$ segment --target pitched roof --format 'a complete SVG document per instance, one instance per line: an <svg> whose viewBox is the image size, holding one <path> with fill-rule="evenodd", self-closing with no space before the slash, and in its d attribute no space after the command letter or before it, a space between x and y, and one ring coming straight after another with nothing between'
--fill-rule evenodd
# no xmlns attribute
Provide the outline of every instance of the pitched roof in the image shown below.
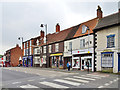
<svg viewBox="0 0 120 90"><path fill-rule="evenodd" d="M82 26L84 25L88 27L90 31L89 34L93 33L93 29L94 29L98 22L98 18L93 18L95 19L92 19L83 23L82 22L79 28L74 36L75 37L83 36L83 35L87 35L88 34L88 30L83 34L82 31Z"/></svg>
<svg viewBox="0 0 120 90"><path fill-rule="evenodd" d="M47 43L49 43L47 44L61 41L72 38L78 29L79 25L77 25L72 27L71 27L67 29L60 31L61 32L56 32L52 34L48 34L47 37Z"/></svg>
<svg viewBox="0 0 120 90"><path fill-rule="evenodd" d="M110 15L100 19L97 25L94 30L96 30L110 26L117 24L119 24L120 22L120 13L116 13L111 15Z"/></svg>

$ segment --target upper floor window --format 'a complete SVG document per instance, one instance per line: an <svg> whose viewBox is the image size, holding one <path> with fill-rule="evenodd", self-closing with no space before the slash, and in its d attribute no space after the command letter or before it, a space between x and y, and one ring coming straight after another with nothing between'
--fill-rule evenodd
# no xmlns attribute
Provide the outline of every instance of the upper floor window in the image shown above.
<svg viewBox="0 0 120 90"><path fill-rule="evenodd" d="M28 47L28 40L27 42L27 49Z"/></svg>
<svg viewBox="0 0 120 90"><path fill-rule="evenodd" d="M85 39L81 39L80 42L80 48L84 48L85 46Z"/></svg>
<svg viewBox="0 0 120 90"><path fill-rule="evenodd" d="M51 45L49 45L49 53L51 53Z"/></svg>
<svg viewBox="0 0 120 90"><path fill-rule="evenodd" d="M39 44L39 40L37 38L36 44L37 42L37 47Z"/></svg>
<svg viewBox="0 0 120 90"><path fill-rule="evenodd" d="M30 47L31 45L31 39L30 41Z"/></svg>
<svg viewBox="0 0 120 90"><path fill-rule="evenodd" d="M40 47L40 53L42 53L42 47Z"/></svg>
<svg viewBox="0 0 120 90"><path fill-rule="evenodd" d="M25 47L25 42L24 44L24 49Z"/></svg>
<svg viewBox="0 0 120 90"><path fill-rule="evenodd" d="M58 52L59 50L59 43L56 43L55 46L55 52Z"/></svg>
<svg viewBox="0 0 120 90"><path fill-rule="evenodd" d="M46 53L46 46L44 46L43 49L44 51L42 52Z"/></svg>
<svg viewBox="0 0 120 90"><path fill-rule="evenodd" d="M116 34L107 36L107 48L110 48L115 47L115 35Z"/></svg>
<svg viewBox="0 0 120 90"><path fill-rule="evenodd" d="M72 48L72 42L69 42L69 49L71 52Z"/></svg>

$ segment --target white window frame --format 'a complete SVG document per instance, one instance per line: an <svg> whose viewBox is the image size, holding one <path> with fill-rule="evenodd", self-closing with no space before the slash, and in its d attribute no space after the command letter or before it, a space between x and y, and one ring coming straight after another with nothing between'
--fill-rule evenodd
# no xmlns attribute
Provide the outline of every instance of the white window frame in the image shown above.
<svg viewBox="0 0 120 90"><path fill-rule="evenodd" d="M46 53L46 46L43 47L43 52Z"/></svg>
<svg viewBox="0 0 120 90"><path fill-rule="evenodd" d="M58 52L59 50L59 43L56 43L55 46L55 52Z"/></svg>
<svg viewBox="0 0 120 90"><path fill-rule="evenodd" d="M80 39L80 48L85 48L85 39Z"/></svg>
<svg viewBox="0 0 120 90"><path fill-rule="evenodd" d="M52 49L52 45L49 45L49 53L51 53Z"/></svg>

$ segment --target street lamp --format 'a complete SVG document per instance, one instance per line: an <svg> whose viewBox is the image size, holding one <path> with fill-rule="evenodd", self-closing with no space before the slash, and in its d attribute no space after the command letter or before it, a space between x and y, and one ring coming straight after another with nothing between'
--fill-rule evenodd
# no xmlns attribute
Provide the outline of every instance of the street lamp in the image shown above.
<svg viewBox="0 0 120 90"><path fill-rule="evenodd" d="M89 38L90 30L88 26L87 25L88 35L88 55L90 53L89 48ZM88 72L89 74L89 61L87 60Z"/></svg>
<svg viewBox="0 0 120 90"><path fill-rule="evenodd" d="M22 45L23 43L23 37L18 37L18 40L22 40ZM23 45L21 46L22 48L22 53L23 51ZM23 58L23 53L22 56ZM20 62L19 63L20 65Z"/></svg>
<svg viewBox="0 0 120 90"><path fill-rule="evenodd" d="M45 25L46 35L46 67L49 67L48 64L49 66L48 62L49 64L47 57L47 24L41 24L40 27L44 27Z"/></svg>
<svg viewBox="0 0 120 90"><path fill-rule="evenodd" d="M18 37L18 40L22 40L22 45L23 43L23 37ZM23 50L23 47L22 48Z"/></svg>

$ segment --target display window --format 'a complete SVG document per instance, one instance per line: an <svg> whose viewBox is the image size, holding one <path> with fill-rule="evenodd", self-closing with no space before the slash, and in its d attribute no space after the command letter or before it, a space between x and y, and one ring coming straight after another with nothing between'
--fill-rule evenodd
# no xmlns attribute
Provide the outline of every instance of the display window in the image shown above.
<svg viewBox="0 0 120 90"><path fill-rule="evenodd" d="M74 58L72 64L73 68L80 68L80 62L79 58Z"/></svg>

